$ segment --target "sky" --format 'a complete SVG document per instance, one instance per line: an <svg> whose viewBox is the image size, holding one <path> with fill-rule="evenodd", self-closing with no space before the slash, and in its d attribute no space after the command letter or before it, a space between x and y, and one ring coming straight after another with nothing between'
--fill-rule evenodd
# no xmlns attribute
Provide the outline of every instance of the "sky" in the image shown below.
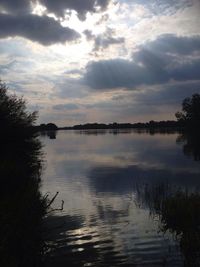
<svg viewBox="0 0 200 267"><path fill-rule="evenodd" d="M54 122L59 126L67 126L89 122L100 122L104 123L117 122L145 122L151 120L168 120L175 119L174 113L181 109L181 104L183 99L195 93L200 93L200 0L55 0L0 0L0 79L6 83L10 92L23 97L27 100L27 106L30 111L38 110L39 114L38 123Z"/></svg>

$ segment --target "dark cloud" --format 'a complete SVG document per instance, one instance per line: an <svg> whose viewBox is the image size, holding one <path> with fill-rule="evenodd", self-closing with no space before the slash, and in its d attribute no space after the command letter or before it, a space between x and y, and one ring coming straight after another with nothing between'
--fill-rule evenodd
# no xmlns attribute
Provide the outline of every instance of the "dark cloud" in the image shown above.
<svg viewBox="0 0 200 267"><path fill-rule="evenodd" d="M102 7L100 8L104 10L105 8L106 10L106 8L108 5L110 1L111 0L97 0L96 3L97 1L97 6Z"/></svg>
<svg viewBox="0 0 200 267"><path fill-rule="evenodd" d="M92 32L93 31L87 30L86 30L82 33L84 33L88 41L94 40L95 36Z"/></svg>
<svg viewBox="0 0 200 267"><path fill-rule="evenodd" d="M106 9L110 1L111 0L55 0L20 0L0 0L0 10L5 11L10 14L21 14L28 13L30 14L32 10L32 6L38 3L38 2L47 8L47 12L52 13L53 13L58 17L64 17L67 12L69 14L73 9L77 12L79 19L84 20L86 16L87 12L95 12L102 11Z"/></svg>
<svg viewBox="0 0 200 267"><path fill-rule="evenodd" d="M56 16L60 17L64 17L66 12L67 11L71 10L75 10L77 12L79 19L84 20L86 17L87 12L96 12L99 10L101 11L105 10L110 1L111 0L95 0L97 1L91 0L55 0L39 0L41 4L45 6L47 8L48 12L54 13Z"/></svg>
<svg viewBox="0 0 200 267"><path fill-rule="evenodd" d="M1 24L0 33L0 38L12 37L19 36L38 42L44 45L50 45L56 43L63 43L67 41L71 41L76 39L80 37L77 32L67 27L62 27L57 21L52 18L46 16L42 16L32 15L31 14L27 15L16 16L7 14L0 14L0 26Z"/></svg>
<svg viewBox="0 0 200 267"><path fill-rule="evenodd" d="M88 41L94 40L94 47L93 51L97 51L105 49L109 47L110 45L121 44L125 42L125 38L121 37L116 37L115 34L115 30L111 28L107 28L105 32L103 34L95 35L89 30L85 30L84 33L85 34Z"/></svg>
<svg viewBox="0 0 200 267"><path fill-rule="evenodd" d="M58 104L53 106L53 109L56 110L75 110L79 108L78 105L72 103L68 103L66 104Z"/></svg>
<svg viewBox="0 0 200 267"><path fill-rule="evenodd" d="M171 80L179 81L196 80L200 79L200 57L195 58L195 52L200 52L200 37L180 37L169 35L164 35L153 41L147 43L140 47L138 51L133 56L133 60L126 60L118 59L95 61L89 63L86 68L86 72L84 78L85 83L92 88L97 89L108 89L123 88L134 89L142 85L150 85L167 83Z"/></svg>
<svg viewBox="0 0 200 267"><path fill-rule="evenodd" d="M0 10L5 11L8 13L17 14L22 14L31 12L31 1L29 0L0 0Z"/></svg>
<svg viewBox="0 0 200 267"><path fill-rule="evenodd" d="M144 47L150 51L162 53L176 54L181 55L186 55L191 54L191 53L196 51L200 51L200 36L194 36L190 37L184 36L176 36L172 34L164 34L157 38L156 40L148 42Z"/></svg>
<svg viewBox="0 0 200 267"><path fill-rule="evenodd" d="M112 60L104 60L96 62L92 62L87 65L86 73L84 77L84 82L92 88L97 89L104 89L127 88L133 88L140 85L145 84L152 85L150 84L163 83L169 80L168 74L161 69L156 69L144 67L134 63L133 61L124 60L120 59L114 59Z"/></svg>
<svg viewBox="0 0 200 267"><path fill-rule="evenodd" d="M172 79L179 81L195 80L199 80L200 78L200 59L196 59L198 60L195 60L188 62L184 64L180 64L176 66L172 69L169 72L169 78Z"/></svg>
<svg viewBox="0 0 200 267"><path fill-rule="evenodd" d="M109 47L110 45L121 44L125 42L125 38L121 37L116 38L111 36L104 37L103 35L99 35L101 36L97 36L95 39L94 51L98 51L98 50L102 49L102 50Z"/></svg>
<svg viewBox="0 0 200 267"><path fill-rule="evenodd" d="M86 72L84 78L84 80L89 87L96 89L111 89L121 87L129 87L133 85L131 84L134 84L137 77L133 78L133 73L135 73L139 75L140 71L137 66L134 70L134 64L130 61L119 59L113 59L111 60L103 60L96 62L91 62L87 65Z"/></svg>
<svg viewBox="0 0 200 267"><path fill-rule="evenodd" d="M146 67L148 68L152 68L158 70L162 68L170 63L172 59L171 57L166 57L166 54L162 52L161 54L159 50L149 50L149 49L145 47L141 47L138 52L134 53L133 57L133 61L137 64L141 64Z"/></svg>

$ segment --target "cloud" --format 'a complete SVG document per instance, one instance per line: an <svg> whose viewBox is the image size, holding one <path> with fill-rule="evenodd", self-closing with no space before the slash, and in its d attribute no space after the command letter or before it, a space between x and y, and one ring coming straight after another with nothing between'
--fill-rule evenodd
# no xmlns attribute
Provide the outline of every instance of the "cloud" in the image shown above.
<svg viewBox="0 0 200 267"><path fill-rule="evenodd" d="M200 78L200 59L198 59L189 62L185 64L180 64L174 68L169 71L169 78L178 81L196 80L199 80Z"/></svg>
<svg viewBox="0 0 200 267"><path fill-rule="evenodd" d="M132 61L120 59L113 59L111 60L103 60L95 62L92 62L87 65L86 72L84 76L84 82L92 88L97 89L111 89L122 88L133 89L140 85L144 84L149 85L160 83L164 83L168 81L169 77L168 73L161 69L157 68L157 66L153 67L141 66L137 64Z"/></svg>
<svg viewBox="0 0 200 267"><path fill-rule="evenodd" d="M171 80L180 81L195 80L199 80L200 74L200 55L198 58L196 54L200 53L200 36L192 37L181 37L170 35L164 35L153 41L148 42L142 46L138 47L138 51L133 54L133 58L130 60L119 59L119 58L109 60L93 61L88 64L86 68L86 72L83 79L88 86L94 89L101 90L121 88L134 89L142 85L152 85L168 83Z"/></svg>
<svg viewBox="0 0 200 267"><path fill-rule="evenodd" d="M87 65L86 70L86 72L84 78L85 83L92 88L97 89L111 89L123 87L132 87L133 84L138 83L135 81L139 78L136 76L140 74L140 67L139 67L132 62L127 60L119 59L112 59L110 60L104 60L91 62ZM134 75L135 72L135 77Z"/></svg>
<svg viewBox="0 0 200 267"><path fill-rule="evenodd" d="M95 39L94 49L92 50L97 51L102 50L109 47L110 45L121 44L125 42L125 38L121 37L117 37L116 39L116 37L108 36L105 37L104 35L98 35Z"/></svg>
<svg viewBox="0 0 200 267"><path fill-rule="evenodd" d="M166 15L170 15L174 14L178 10L183 9L187 7L192 5L194 1L193 2L190 0L164 0L166 1L160 0L150 0L152 1L146 0L134 0L134 3L133 2L132 0L119 0L121 3L136 4L142 5L143 6L149 9L154 15L158 15L162 14Z"/></svg>
<svg viewBox="0 0 200 267"><path fill-rule="evenodd" d="M84 33L88 41L90 41L94 39L95 39L95 35L91 32L93 31L87 30L86 30L82 33Z"/></svg>
<svg viewBox="0 0 200 267"><path fill-rule="evenodd" d="M96 35L92 33L93 32L89 30L85 30L84 33L88 41L90 41L94 40L94 46L93 51L97 51L102 50L107 48L111 45L120 44L125 43L125 38L123 37L116 37L115 34L115 30L111 28L108 27L104 33Z"/></svg>
<svg viewBox="0 0 200 267"><path fill-rule="evenodd" d="M16 60L14 60L10 62L5 64L0 64L0 74L4 74L11 70L14 65L16 64Z"/></svg>
<svg viewBox="0 0 200 267"><path fill-rule="evenodd" d="M25 63L23 60L19 60L15 59L16 60L5 60L8 61L4 64L0 64L0 73L7 74L14 72L20 74L20 75L24 73L25 72L29 71L34 65L34 63L30 60L32 59L27 59Z"/></svg>
<svg viewBox="0 0 200 267"><path fill-rule="evenodd" d="M47 8L47 13L52 13L54 14L58 17L64 17L67 12L68 14L73 10L77 12L79 19L84 20L86 17L87 12L91 12L91 13L100 11L104 11L107 7L110 1L110 0L76 0L55 0L57 1L51 0L13 0L0 0L0 9L7 13L12 14L23 14L28 13L30 14L34 6L38 3L42 5Z"/></svg>
<svg viewBox="0 0 200 267"><path fill-rule="evenodd" d="M19 14L30 13L32 8L31 5L31 1L27 0L0 0L0 10L6 11L7 13L14 14Z"/></svg>
<svg viewBox="0 0 200 267"><path fill-rule="evenodd" d="M154 106L173 105L177 105L181 107L181 103L183 99L193 94L199 92L200 94L200 81L190 81L188 82L182 82L170 84L163 86L162 86L156 90L154 89L149 89L142 92L137 92L139 93L134 96L134 98L138 105L144 106L142 105L144 104L152 105Z"/></svg>
<svg viewBox="0 0 200 267"><path fill-rule="evenodd" d="M78 105L72 103L68 103L66 104L58 104L53 106L53 109L58 110L75 110L79 108Z"/></svg>
<svg viewBox="0 0 200 267"><path fill-rule="evenodd" d="M75 31L67 27L62 27L57 21L52 18L45 16L39 16L30 14L28 15L24 15L18 16L6 14L0 14L0 26L1 24L0 33L0 38L3 38L19 36L41 43L43 45L50 45L56 43L64 43L67 41L71 41L76 39L81 36Z"/></svg>
<svg viewBox="0 0 200 267"><path fill-rule="evenodd" d="M75 10L77 13L80 20L85 20L87 12L92 12L90 13L97 12L98 10L102 11L106 9L110 1L111 0L95 0L97 1L91 0L67 0L69 1L63 0L40 0L40 3L46 7L48 11L48 12L53 13L58 17L64 17L67 11Z"/></svg>
<svg viewBox="0 0 200 267"><path fill-rule="evenodd" d="M46 10L46 14L52 13L59 18L64 18L66 14L68 16L72 15L72 11L76 12L80 20L85 20L88 12L93 13L105 11L109 6L110 1L116 5L119 3L126 4L129 13L131 8L136 6L150 11L148 13L152 15L152 16L169 15L169 16L175 13L179 10L182 10L195 5L198 4L199 0L168 0L164 1L160 0L151 0L153 1L145 0L119 0L117 1L107 0L52 0L0 0L0 8L1 12L10 14L17 15L31 14L36 6L40 3ZM102 17L97 24L107 21L109 17L109 14L102 13ZM120 16L122 12L123 14L122 6L120 6ZM132 20L135 15L130 17Z"/></svg>
<svg viewBox="0 0 200 267"><path fill-rule="evenodd" d="M200 36L189 36L191 37L185 36L178 36L171 34L164 34L160 36L155 40L147 43L146 43L144 47L145 48L149 50L154 52L156 51L160 53L167 53L181 55L187 55L192 53L196 51L200 51Z"/></svg>
<svg viewBox="0 0 200 267"><path fill-rule="evenodd" d="M9 39L5 40L4 38L4 40L0 40L0 47L1 57L0 61L2 62L2 58L7 58L11 60L15 59L24 58L24 57L26 58L30 55L30 51L26 51L29 49L24 49L24 42L21 40L12 40L12 41Z"/></svg>
<svg viewBox="0 0 200 267"><path fill-rule="evenodd" d="M89 95L88 88L86 87L81 83L79 78L71 78L60 76L62 77L60 77L54 81L53 80L54 86L54 96L56 96L60 98L61 99L76 99L80 98L81 99L86 97Z"/></svg>
<svg viewBox="0 0 200 267"><path fill-rule="evenodd" d="M96 25L101 25L103 23L107 22L109 19L109 14L103 14L99 20L99 21L96 22Z"/></svg>

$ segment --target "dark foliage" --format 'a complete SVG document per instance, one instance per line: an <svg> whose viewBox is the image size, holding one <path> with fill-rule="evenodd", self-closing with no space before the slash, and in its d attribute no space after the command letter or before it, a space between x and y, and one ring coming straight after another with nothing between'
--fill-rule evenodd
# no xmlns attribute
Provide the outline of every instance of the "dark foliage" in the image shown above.
<svg viewBox="0 0 200 267"><path fill-rule="evenodd" d="M33 267L40 266L44 254L46 249L43 235L44 231L43 219L46 213L48 200L42 197L40 190L40 178L42 163L41 145L34 132L33 127L36 117L36 113L30 113L26 110L26 106L24 100L15 96L7 94L7 89L4 83L0 83L0 105L1 135L0 144L1 148L0 153L0 181L1 185L0 190L0 266L7 267L14 267L18 266L23 267L28 266Z"/></svg>
<svg viewBox="0 0 200 267"><path fill-rule="evenodd" d="M58 130L58 127L53 123L50 123L46 124L39 124L41 125L37 126L37 130L42 131L52 131L50 130L54 131Z"/></svg>
<svg viewBox="0 0 200 267"><path fill-rule="evenodd" d="M182 112L178 112L175 114L178 121L185 124L187 126L196 127L200 128L200 94L195 94L191 97L185 98L182 103Z"/></svg>
<svg viewBox="0 0 200 267"><path fill-rule="evenodd" d="M32 135L34 131L34 124L37 118L37 112L33 112L31 113L27 111L26 104L25 100L22 98L20 98L15 95L9 95L8 93L8 89L6 85L0 81L0 114L1 132L0 134L2 138L10 139L15 138L22 138L30 137L31 133Z"/></svg>
<svg viewBox="0 0 200 267"><path fill-rule="evenodd" d="M46 202L39 191L40 187L40 183L41 161L39 157L39 150L40 146L37 140L32 140L30 139L25 141L19 141L1 144L0 159L0 180L1 184L0 197L0 266L10 267L21 266L40 266L43 255L45 251L45 245L43 235L43 218L46 213Z"/></svg>

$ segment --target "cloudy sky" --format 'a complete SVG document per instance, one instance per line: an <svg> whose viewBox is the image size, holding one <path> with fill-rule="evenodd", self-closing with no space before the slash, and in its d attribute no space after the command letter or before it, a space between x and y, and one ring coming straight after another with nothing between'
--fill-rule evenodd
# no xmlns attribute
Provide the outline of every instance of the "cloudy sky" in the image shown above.
<svg viewBox="0 0 200 267"><path fill-rule="evenodd" d="M27 99L29 110L39 110L39 123L55 122L58 126L63 126L89 122L133 122L153 120L174 119L174 113L181 108L181 103L184 98L195 93L200 93L200 0L57 0L0 0L0 78L7 83L11 91Z"/></svg>

